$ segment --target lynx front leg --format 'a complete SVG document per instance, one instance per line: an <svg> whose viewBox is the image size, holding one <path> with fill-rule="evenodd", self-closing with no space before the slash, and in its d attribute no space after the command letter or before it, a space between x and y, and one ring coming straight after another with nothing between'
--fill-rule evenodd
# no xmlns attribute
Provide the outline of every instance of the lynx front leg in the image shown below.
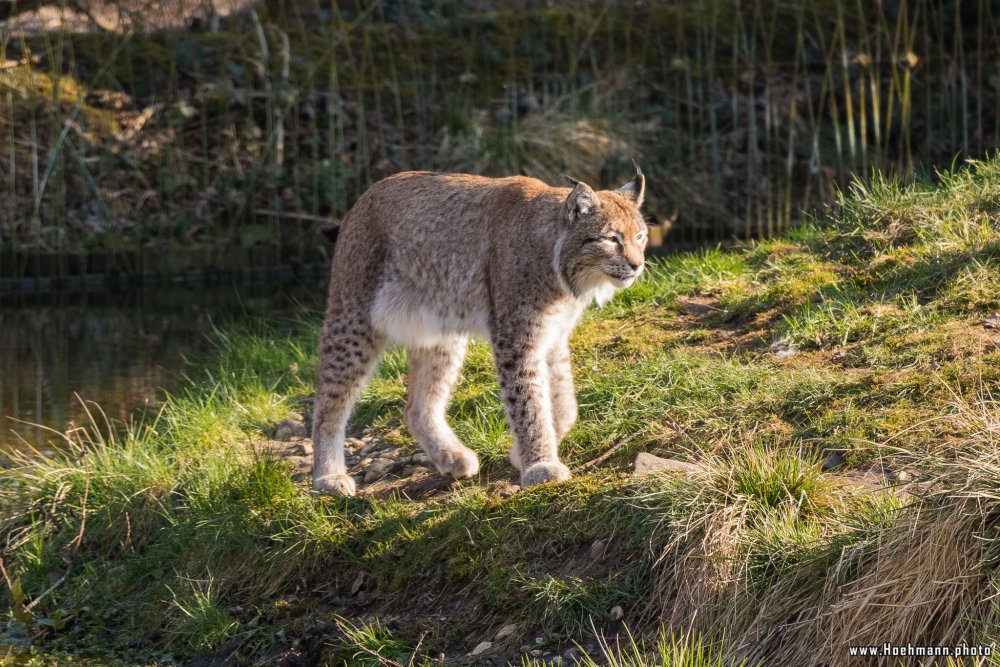
<svg viewBox="0 0 1000 667"><path fill-rule="evenodd" d="M578 410L575 392L570 359L570 352L567 340L563 340L550 351L548 357L548 365L552 405L553 423L557 441L561 441L573 426L578 416Z"/></svg>
<svg viewBox="0 0 1000 667"><path fill-rule="evenodd" d="M385 344L384 337L372 330L365 318L342 315L329 315L320 344L318 389L314 408L313 427L314 452L313 489L318 492L332 495L347 496L355 494L355 482L347 475L344 454L345 427L351 410L375 365Z"/></svg>
<svg viewBox="0 0 1000 667"><path fill-rule="evenodd" d="M451 391L456 381L463 362L467 346L467 337L457 336L430 347L409 349L410 371L408 392L409 396L404 416L406 425L440 472L458 478L475 476L478 472L479 464L476 454L459 440L446 422L446 410Z"/></svg>
<svg viewBox="0 0 1000 667"><path fill-rule="evenodd" d="M494 350L503 400L515 441L511 454L511 461L521 472L521 485L526 486L552 481L562 481L570 477L569 469L558 460L558 442L553 420L553 409L546 352L529 347L523 348L513 340L498 337L494 344Z"/></svg>

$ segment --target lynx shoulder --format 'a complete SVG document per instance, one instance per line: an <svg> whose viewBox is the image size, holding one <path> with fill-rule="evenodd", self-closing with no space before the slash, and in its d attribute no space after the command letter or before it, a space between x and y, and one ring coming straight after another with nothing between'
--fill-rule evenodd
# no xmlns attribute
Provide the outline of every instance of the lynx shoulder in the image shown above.
<svg viewBox="0 0 1000 667"><path fill-rule="evenodd" d="M514 439L509 459L520 470L522 485L563 480L571 473L558 459L558 444L577 419L568 340L587 304L608 301L616 290L630 286L642 273L647 230L640 212L646 181L638 167L634 179L617 190L597 191L577 180L574 187L553 187L533 178L519 177L493 179L470 175L406 171L377 182L361 197L340 225L332 266L325 323L320 342L318 386L314 417L314 490L345 496L354 493L354 482L346 472L343 448L347 418L387 343L401 343L408 348L410 367L405 423L441 473L457 477L474 476L480 467L475 453L459 441L445 420L447 403L461 369L469 335L480 335L492 343L504 406Z"/></svg>

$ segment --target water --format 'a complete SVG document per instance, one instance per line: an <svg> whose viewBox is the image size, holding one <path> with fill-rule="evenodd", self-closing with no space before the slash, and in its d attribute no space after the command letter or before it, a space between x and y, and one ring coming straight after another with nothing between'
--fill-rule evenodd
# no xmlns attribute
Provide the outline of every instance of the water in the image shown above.
<svg viewBox="0 0 1000 667"><path fill-rule="evenodd" d="M325 294L321 278L311 286L294 280L280 284L198 287L177 286L109 293L66 293L0 299L0 448L51 450L60 445L60 434L72 425L90 424L81 398L96 403L112 421L124 422L161 400L164 392L182 387L193 363L211 353L214 329L262 317L279 325L289 323L302 308L320 308Z"/></svg>

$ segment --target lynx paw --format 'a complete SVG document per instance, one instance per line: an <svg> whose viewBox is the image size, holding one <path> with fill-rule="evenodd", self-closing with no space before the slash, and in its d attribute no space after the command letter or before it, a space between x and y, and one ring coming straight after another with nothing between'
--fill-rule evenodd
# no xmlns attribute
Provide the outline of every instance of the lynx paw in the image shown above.
<svg viewBox="0 0 1000 667"><path fill-rule="evenodd" d="M317 493L322 495L341 496L343 497L355 495L356 487L354 480L349 476L345 474L335 474L313 479L313 490Z"/></svg>
<svg viewBox="0 0 1000 667"><path fill-rule="evenodd" d="M569 479L571 475L570 471L567 466L557 461L535 463L522 471L521 478L521 486L525 487L548 482L559 482Z"/></svg>
<svg viewBox="0 0 1000 667"><path fill-rule="evenodd" d="M479 467L478 457L472 450L463 447L462 449L450 449L439 452L438 456L433 458L439 471L443 474L458 478L472 477L478 473Z"/></svg>

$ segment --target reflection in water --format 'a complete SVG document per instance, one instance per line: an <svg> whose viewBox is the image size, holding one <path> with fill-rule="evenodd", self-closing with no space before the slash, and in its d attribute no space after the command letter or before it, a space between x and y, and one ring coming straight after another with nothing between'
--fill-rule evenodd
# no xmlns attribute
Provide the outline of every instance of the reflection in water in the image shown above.
<svg viewBox="0 0 1000 667"><path fill-rule="evenodd" d="M175 287L100 294L63 294L38 297L14 297L0 302L0 448L32 446L44 451L59 443L59 435L15 420L48 426L62 433L72 421L77 425L90 424L83 406L75 395L98 404L112 421L125 422L139 408L158 401L161 389L175 389L182 384L186 361L197 358L211 347L213 328L265 315L279 324L294 315L300 306L319 308L324 292L321 286L271 285L232 287Z"/></svg>

